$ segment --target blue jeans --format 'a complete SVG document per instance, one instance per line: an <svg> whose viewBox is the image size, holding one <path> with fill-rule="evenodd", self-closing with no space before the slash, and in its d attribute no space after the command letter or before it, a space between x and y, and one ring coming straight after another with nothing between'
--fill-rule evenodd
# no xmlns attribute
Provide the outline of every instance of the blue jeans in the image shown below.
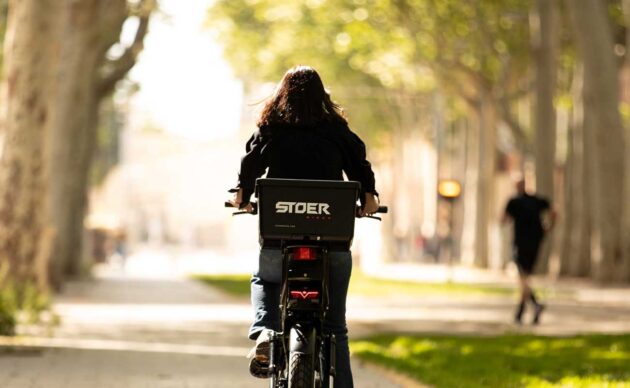
<svg viewBox="0 0 630 388"><path fill-rule="evenodd" d="M326 332L336 335L336 371L335 388L352 388L353 384L349 353L346 319L346 298L352 267L352 260L350 252L330 252L330 261L329 295L330 299L329 310L324 325ZM262 329L267 328L277 331L281 329L279 304L280 298L282 275L282 252L278 249L262 249L260 253L258 270L254 272L251 281L251 299L255 314L254 321L250 327L249 338L255 340Z"/></svg>

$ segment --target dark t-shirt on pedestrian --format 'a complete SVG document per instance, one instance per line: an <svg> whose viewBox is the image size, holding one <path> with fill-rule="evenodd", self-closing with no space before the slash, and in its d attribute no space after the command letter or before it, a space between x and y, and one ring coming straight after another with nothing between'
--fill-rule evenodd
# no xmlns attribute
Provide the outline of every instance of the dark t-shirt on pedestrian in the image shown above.
<svg viewBox="0 0 630 388"><path fill-rule="evenodd" d="M509 201L506 208L506 213L510 215L514 221L514 242L517 246L522 243L527 243L531 241L539 241L544 236L544 231L541 218L541 214L550 208L550 204L548 200L534 195L524 194L520 194Z"/></svg>

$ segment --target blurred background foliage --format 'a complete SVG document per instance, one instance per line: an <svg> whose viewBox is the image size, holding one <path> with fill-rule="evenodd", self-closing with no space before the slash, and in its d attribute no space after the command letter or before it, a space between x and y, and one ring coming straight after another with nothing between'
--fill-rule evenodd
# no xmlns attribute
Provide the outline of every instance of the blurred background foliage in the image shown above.
<svg viewBox="0 0 630 388"><path fill-rule="evenodd" d="M577 255L598 249L578 243L577 235L600 229L615 236L605 256L614 256L623 251L621 262L630 263L630 248L606 218L613 208L625 213L622 189L593 193L591 199L574 199L571 193L582 190L591 178L600 187L613 185L612 174L623 180L621 142L629 137L615 117L628 114L628 83L625 79L628 12L620 0L581 2L553 2L518 0L465 2L450 0L312 0L281 3L269 0L218 0L209 11L207 25L217 32L226 57L248 87L278 80L288 68L302 63L320 70L335 99L347 110L351 125L374 146L384 151L371 157L391 166L394 184L407 181L410 159L405 159L404 144L419 138L432 144L438 158L438 179L449 177L464 181L466 195L456 239L473 248L466 262L483 267L497 267L509 253L496 245L496 222L509 189L505 189L505 177L527 176L540 194L553 199L567 221L554 236L554 247L544 249L541 272L550 271L548 256L556 257L553 272L583 275L591 271ZM610 177L602 170L604 163L583 155L598 155L590 142L580 143L580 138L592 135L608 139L608 145L599 144L616 159ZM413 204L402 206L401 214L392 214L391 235L409 233L397 232L400 219L415 211ZM595 54L614 59L617 68L600 68L590 60ZM590 47L585 49L593 30L604 31ZM598 117L611 117L613 121L589 127ZM623 279L630 275L630 264L623 264ZM591 214L590 220L572 222L584 213ZM387 194L399 202L401 189ZM595 98L591 88L606 85ZM597 79L601 73L609 74L609 82ZM606 266L609 278L614 265L610 261ZM579 167L596 162L595 170ZM581 20L586 11L597 17ZM413 188L404 197L413 202ZM602 48L601 54L593 53L595 48ZM404 244L413 245L413 236Z"/></svg>
<svg viewBox="0 0 630 388"><path fill-rule="evenodd" d="M477 87L501 88L502 94L528 86L522 80L528 70L530 54L528 28L529 1L474 2L444 1L313 1L282 3L271 1L238 1L217 1L209 12L208 25L218 30L228 58L241 78L251 82L277 81L279 75L296 64L309 64L320 71L336 98L347 108L358 130L364 133L389 132L397 124L387 112L400 107L394 96L403 96L414 99L422 98L436 90L438 83L442 92L455 99L473 98Z"/></svg>

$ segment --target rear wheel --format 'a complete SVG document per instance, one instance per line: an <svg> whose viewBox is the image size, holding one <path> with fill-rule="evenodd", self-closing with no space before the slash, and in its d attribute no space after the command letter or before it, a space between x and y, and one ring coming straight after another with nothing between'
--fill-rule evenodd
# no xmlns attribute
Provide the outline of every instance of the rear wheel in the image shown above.
<svg viewBox="0 0 630 388"><path fill-rule="evenodd" d="M290 377L289 388L310 388L314 386L314 368L312 355L308 354L295 353L291 355L290 368Z"/></svg>
<svg viewBox="0 0 630 388"><path fill-rule="evenodd" d="M314 388L315 353L316 335L314 328L310 327L304 328L297 326L291 329L290 336L289 376L289 388Z"/></svg>

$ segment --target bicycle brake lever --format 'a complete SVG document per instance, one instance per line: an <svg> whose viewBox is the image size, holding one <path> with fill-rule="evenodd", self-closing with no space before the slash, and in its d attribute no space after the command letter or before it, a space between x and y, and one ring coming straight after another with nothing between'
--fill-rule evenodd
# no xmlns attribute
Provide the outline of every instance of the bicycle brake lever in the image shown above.
<svg viewBox="0 0 630 388"><path fill-rule="evenodd" d="M380 217L367 215L362 217L363 218L367 218L374 219L379 221L383 221L382 220Z"/></svg>

